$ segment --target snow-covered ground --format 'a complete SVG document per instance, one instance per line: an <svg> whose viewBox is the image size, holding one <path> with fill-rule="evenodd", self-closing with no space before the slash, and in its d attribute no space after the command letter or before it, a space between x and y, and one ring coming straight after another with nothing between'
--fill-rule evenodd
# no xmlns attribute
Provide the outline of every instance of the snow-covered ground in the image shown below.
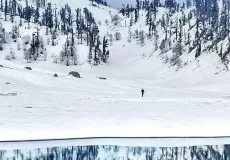
<svg viewBox="0 0 230 160"><path fill-rule="evenodd" d="M5 46L5 49L0 56L0 64L9 68L0 68L0 141L70 138L96 137L191 137L230 136L230 129L226 126L230 126L230 85L227 83L230 77L230 73L224 73L214 74L218 71L217 66L216 54L211 54L207 56L205 53L199 58L199 62L189 57L192 62L175 73L175 68L170 68L165 64L163 64L157 53L152 53L153 45L151 41L141 48L134 40L128 44L127 41L127 33L128 27L113 28L104 24L100 27L102 36L108 31L114 32L119 31L124 33L121 41L115 43L110 47L111 55L108 63L97 67L92 67L86 63L86 59L88 51L83 45L78 45L78 52L80 59L82 65L67 67L63 64L56 64L52 63L52 54L60 54L61 45L54 47L47 48L48 55L47 62L40 61L27 64L21 50L17 55L17 60L8 61L4 59L4 55L12 45L16 51L16 45L12 42L10 46ZM98 9L90 8L95 15L96 21L101 20L103 24L105 20L110 18L109 11L116 15L117 10L105 8L106 9ZM71 71L78 71L82 76L81 80L67 75ZM21 27L22 36L31 33L34 28L32 24L32 29L27 32ZM12 29L6 21L3 25L8 31ZM141 98L141 91L142 87L146 90L144 98ZM32 67L32 71L24 69L25 65ZM108 80L100 80L96 77L106 77ZM61 35L59 39L62 44L65 40ZM145 22L140 21L134 28ZM54 73L58 74L58 78L53 77ZM97 15L105 15L103 20L103 18ZM69 5L74 6L75 2ZM90 4L81 4L84 6Z"/></svg>
<svg viewBox="0 0 230 160"><path fill-rule="evenodd" d="M0 63L6 66L9 65L14 69L2 68L0 70L1 80L0 78L1 87L0 106L1 110L0 115L0 140L13 140L67 138L90 137L163 137L174 136L178 137L182 136L226 136L230 135L230 131L227 127L230 123L229 115L230 109L230 103L228 85L224 82L219 83L221 76L217 78L215 76L207 77L198 72L186 74L187 71L176 74L170 74L170 69L166 71L155 69L150 69L146 67L151 63L155 68L164 66L156 63L157 60L147 59L142 59L141 61L129 62L127 59L126 65L120 66L102 66L98 68L82 67L68 67L59 65L42 63L29 65L34 69L31 71L25 70L22 65L3 61ZM75 70L79 72L83 78L77 79L67 75L70 70ZM140 91L142 87L146 90L145 98L141 98ZM102 76L107 78L107 80L99 80L96 76ZM15 93L18 95L13 95L3 96L8 93ZM59 74L58 78L53 77L54 72ZM195 74L199 75L192 79Z"/></svg>

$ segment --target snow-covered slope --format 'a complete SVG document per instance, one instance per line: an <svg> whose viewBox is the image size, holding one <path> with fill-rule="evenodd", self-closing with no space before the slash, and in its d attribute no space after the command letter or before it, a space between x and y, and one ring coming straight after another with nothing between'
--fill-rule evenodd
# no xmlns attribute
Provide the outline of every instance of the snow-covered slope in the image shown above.
<svg viewBox="0 0 230 160"><path fill-rule="evenodd" d="M174 77L169 78L155 78L158 76L147 76L143 80L143 74L138 75L125 67L120 70L109 67L92 68L76 67L74 68L80 72L83 77L82 79L76 79L66 75L69 71L75 69L45 63L41 64L31 64L33 71L28 71L18 66L11 65L14 69L1 68L1 93L6 94L0 96L1 104L1 140L24 139L58 138L71 137L125 137L178 136L228 136L230 132L226 127L230 122L228 116L230 102L227 90L216 91L215 88L219 88L217 84L211 83L191 85L184 87L185 83L179 84L183 81ZM143 87L147 91L144 99L140 98L140 89ZM108 80L102 81L97 79L96 76L106 76ZM53 73L58 73L59 78L53 78ZM142 63L148 64L150 60L141 60ZM8 93L16 93L17 95L8 95ZM206 85L209 89L203 89ZM149 71L148 75L154 74Z"/></svg>
<svg viewBox="0 0 230 160"><path fill-rule="evenodd" d="M4 45L4 49L0 54L0 64L4 66L0 68L0 140L12 140L90 137L167 137L174 136L178 137L191 136L230 136L230 129L226 128L230 123L229 117L230 105L229 93L230 87L227 82L230 77L229 72L216 74L219 70L219 61L215 53L205 53L195 60L193 53L181 56L184 62L187 58L189 63L176 72L174 68L164 64L158 50L154 52L154 40L145 40L145 45L141 46L134 39L128 44L127 40L129 27L125 25L130 20L126 18L122 18L119 25L115 27L111 22L111 16L118 14L117 10L100 5L100 8L92 6L89 1L75 0L68 2L71 7L89 8L96 20L103 23L99 25L101 38L107 34L121 32L121 41L114 41L110 48L110 57L108 63L97 66L92 66L87 62L88 48L85 43L77 45L80 64L76 66L67 66L53 63L54 55L58 56L66 39L66 35L59 35L57 46L46 45L47 53L47 61L43 60L27 63L22 50L17 51L17 44L10 40ZM132 33L136 29L143 30L147 33L149 27L145 26L144 11L138 22L131 27ZM31 24L31 29L24 29L28 25L24 23L20 28L21 38L35 31L36 24ZM5 55L9 54L11 46L16 53L16 60L5 60ZM10 33L12 26L11 22L2 20L3 27ZM78 71L83 78L79 79L67 75L71 71ZM46 27L41 27L40 32L46 44L49 36L45 36ZM53 0L52 3L61 6L67 2ZM157 18L160 19L165 11L162 7L159 11ZM159 41L164 37L164 33L159 29ZM143 87L146 92L143 99L140 92ZM32 67L32 71L24 69L26 65ZM100 80L96 77L106 77L108 80ZM164 55L171 56L171 50ZM59 78L52 77L56 72ZM109 24L104 24L107 19ZM19 42L23 40L19 38Z"/></svg>

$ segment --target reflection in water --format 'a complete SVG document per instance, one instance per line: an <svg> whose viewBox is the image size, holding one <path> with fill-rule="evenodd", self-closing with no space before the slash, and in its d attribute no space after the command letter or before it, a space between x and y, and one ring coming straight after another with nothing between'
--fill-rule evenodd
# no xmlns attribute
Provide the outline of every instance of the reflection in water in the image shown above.
<svg viewBox="0 0 230 160"><path fill-rule="evenodd" d="M108 146L83 146L61 147L55 147L42 149L20 150L0 150L0 160L96 160L156 160L230 160L230 145L223 145L221 146L203 146L181 147L170 147L166 148L166 147L161 148L147 147L130 147Z"/></svg>

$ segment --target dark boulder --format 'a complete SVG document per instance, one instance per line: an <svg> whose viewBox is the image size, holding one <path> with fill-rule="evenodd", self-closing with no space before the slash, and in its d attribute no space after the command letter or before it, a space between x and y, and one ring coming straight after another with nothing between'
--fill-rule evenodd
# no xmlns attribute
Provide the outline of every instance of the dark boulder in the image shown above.
<svg viewBox="0 0 230 160"><path fill-rule="evenodd" d="M33 70L32 69L31 67L25 67L25 69L29 70Z"/></svg>
<svg viewBox="0 0 230 160"><path fill-rule="evenodd" d="M0 65L0 67L5 67L2 65Z"/></svg>
<svg viewBox="0 0 230 160"><path fill-rule="evenodd" d="M54 77L58 77L58 76L55 72Z"/></svg>
<svg viewBox="0 0 230 160"><path fill-rule="evenodd" d="M78 72L72 71L68 73L70 74L68 75L71 75L77 78L81 78L80 74Z"/></svg>
<svg viewBox="0 0 230 160"><path fill-rule="evenodd" d="M106 78L104 77L97 77L101 80L106 80Z"/></svg>

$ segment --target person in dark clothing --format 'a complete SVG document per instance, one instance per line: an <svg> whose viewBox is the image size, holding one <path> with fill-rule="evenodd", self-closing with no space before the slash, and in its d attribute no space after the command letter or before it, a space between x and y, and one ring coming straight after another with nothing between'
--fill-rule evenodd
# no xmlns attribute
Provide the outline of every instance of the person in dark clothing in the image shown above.
<svg viewBox="0 0 230 160"><path fill-rule="evenodd" d="M143 88L142 88L141 92L142 94L142 98L144 96L144 92L145 92Z"/></svg>

